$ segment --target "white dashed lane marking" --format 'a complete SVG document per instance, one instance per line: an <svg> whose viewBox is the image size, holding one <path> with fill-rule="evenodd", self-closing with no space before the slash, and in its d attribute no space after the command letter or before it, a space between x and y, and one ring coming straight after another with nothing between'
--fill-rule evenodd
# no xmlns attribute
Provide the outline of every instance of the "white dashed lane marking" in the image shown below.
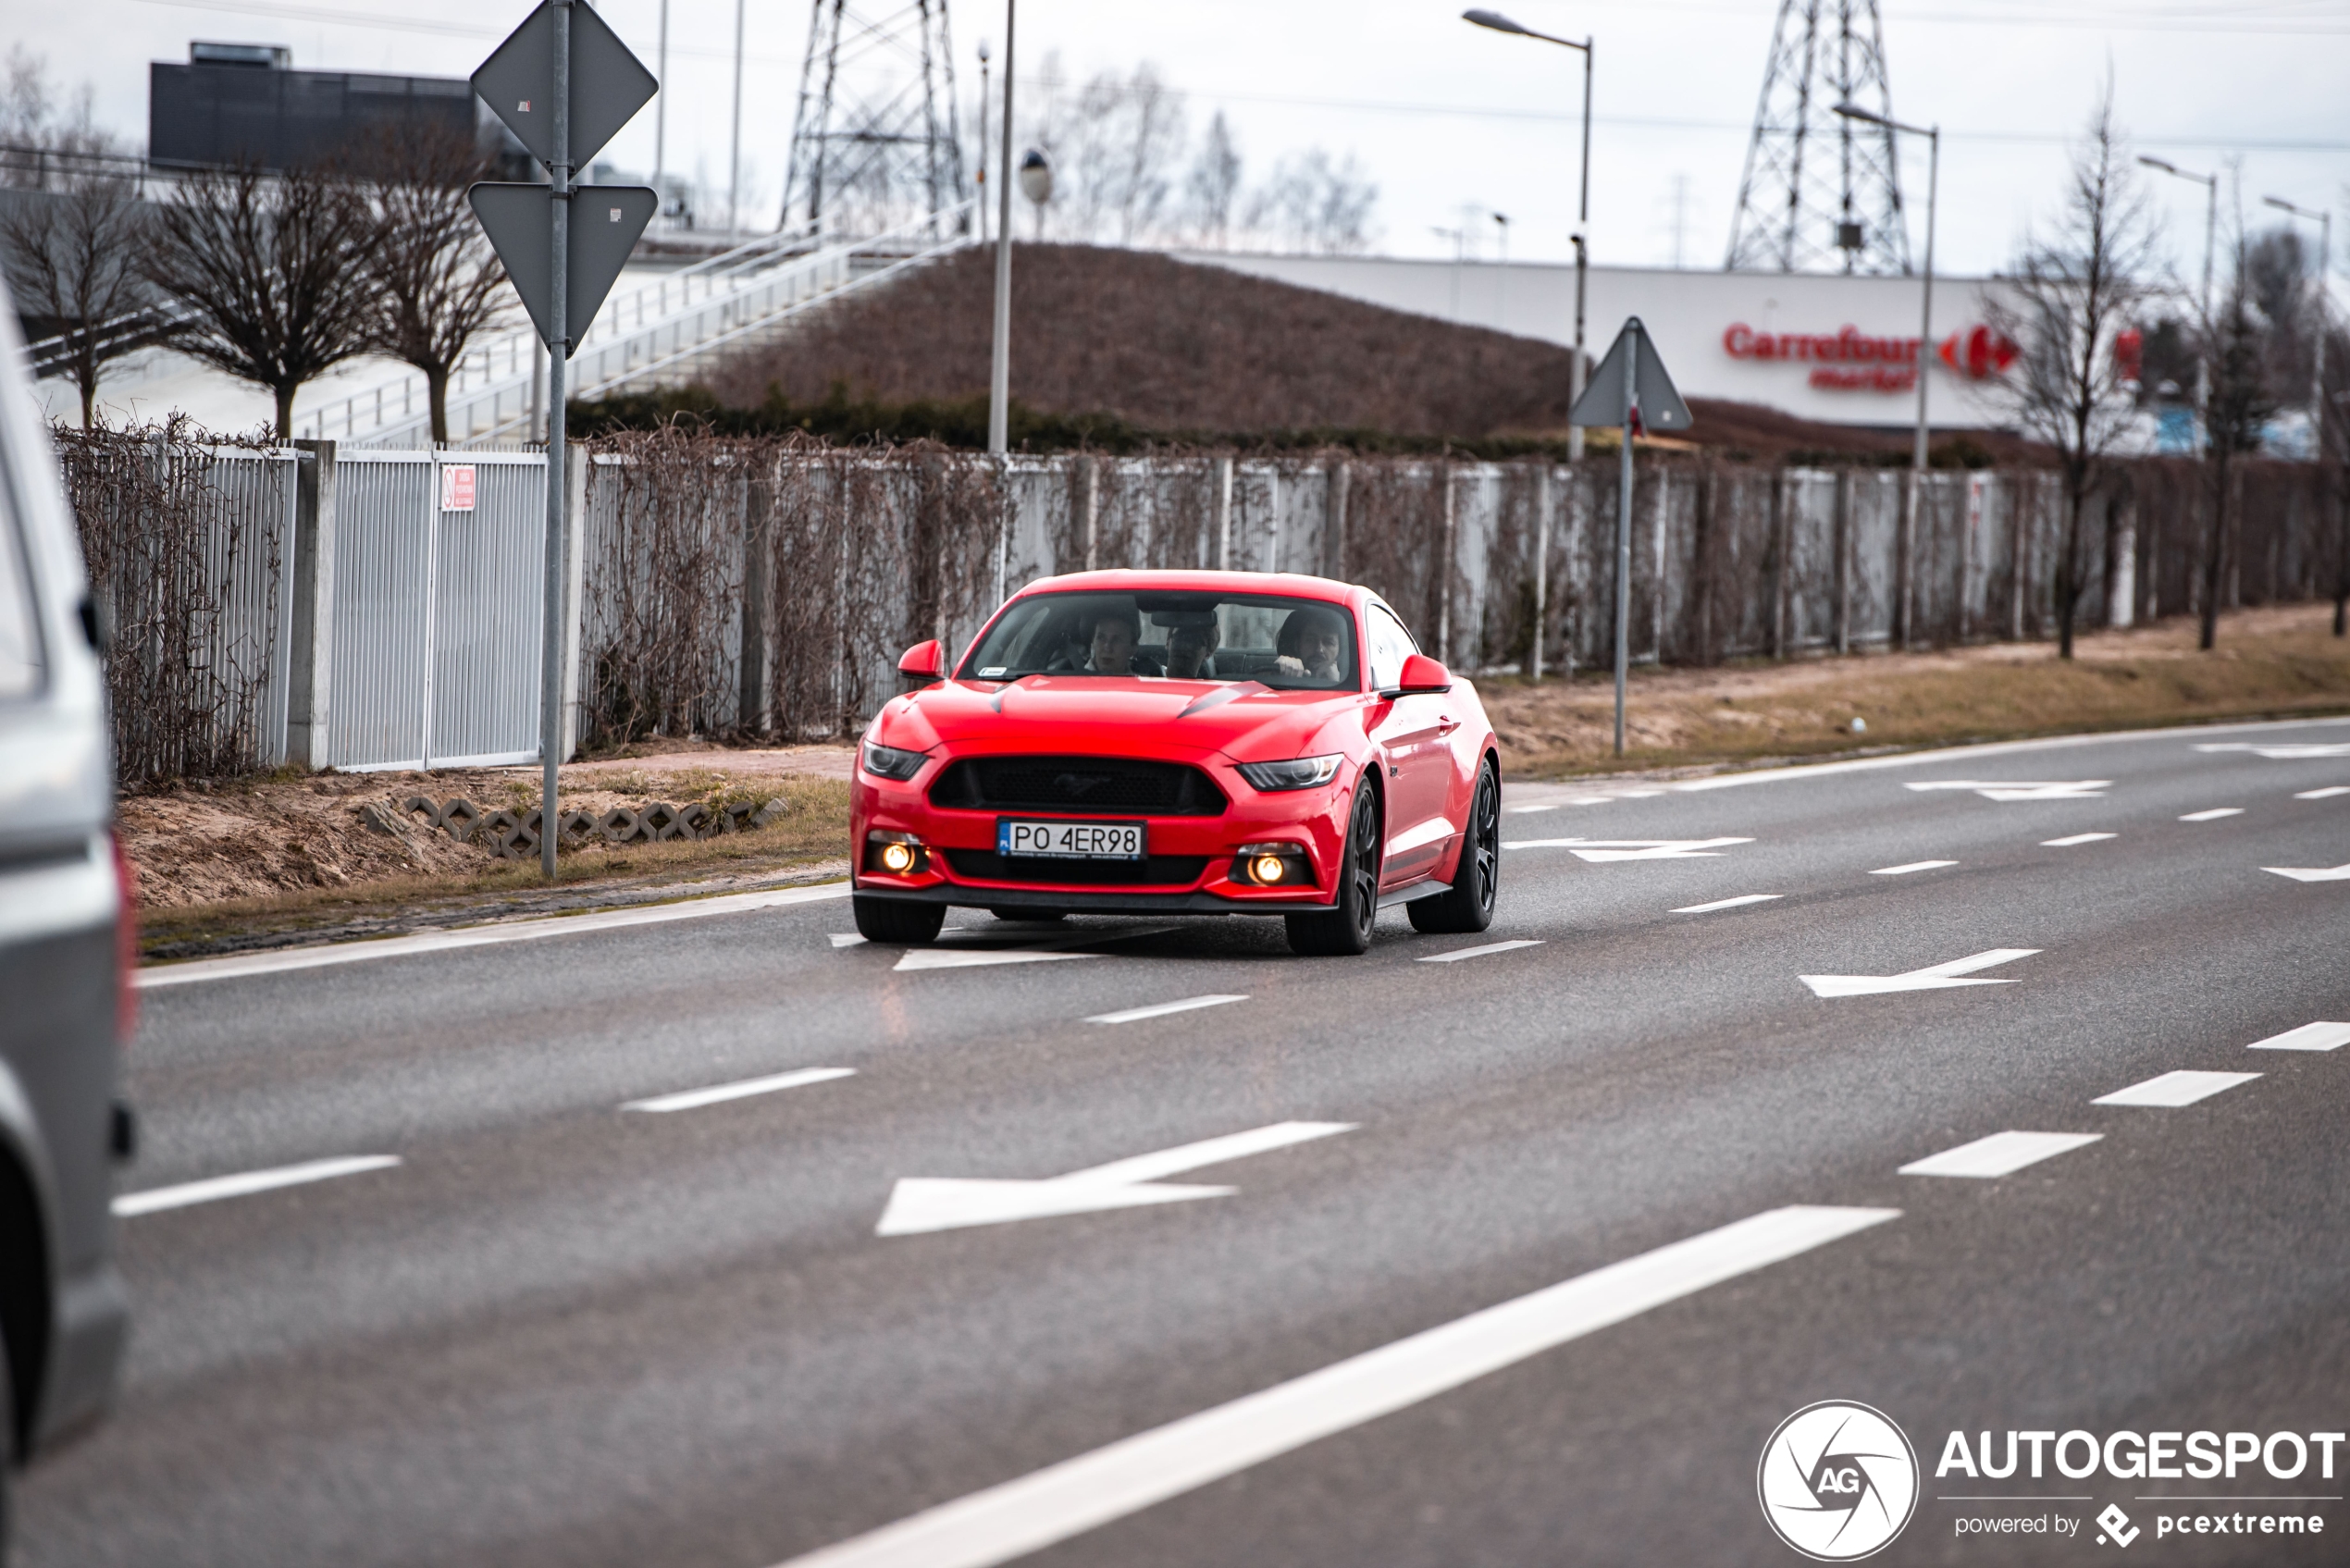
<svg viewBox="0 0 2350 1568"><path fill-rule="evenodd" d="M2258 1073L2182 1070L2169 1072L2096 1099L2093 1104L2121 1106L2172 1108L2186 1106L2262 1076Z"/></svg>
<svg viewBox="0 0 2350 1568"><path fill-rule="evenodd" d="M1908 783L1904 787L1915 792L1971 790L1987 799L2003 803L2061 799L2103 798L2103 792L2111 785L2110 780L2088 780L2059 782L2007 782L1965 780Z"/></svg>
<svg viewBox="0 0 2350 1568"><path fill-rule="evenodd" d="M2350 1043L2350 1022L2315 1021L2252 1043L2247 1049L2259 1049L2329 1052Z"/></svg>
<svg viewBox="0 0 2350 1568"><path fill-rule="evenodd" d="M400 1166L398 1155L367 1155L329 1158L204 1179L118 1196L113 1201L113 1214L122 1218L300 1185Z"/></svg>
<svg viewBox="0 0 2350 1568"><path fill-rule="evenodd" d="M1517 939L1423 957L1417 961L1444 963L1505 952L1542 945L1539 939Z"/></svg>
<svg viewBox="0 0 2350 1568"><path fill-rule="evenodd" d="M1264 1389L1143 1432L791 1561L782 1568L992 1568L1474 1381L1594 1332L1899 1217L1899 1209L1803 1206L1772 1210L1500 1303Z"/></svg>
<svg viewBox="0 0 2350 1568"><path fill-rule="evenodd" d="M2200 822L2219 820L2244 813L2242 808L2216 808L2182 815L2178 820L2184 822Z"/></svg>
<svg viewBox="0 0 2350 1568"><path fill-rule="evenodd" d="M2315 800L2330 798L2344 795L2350 795L2350 785L2333 785L2296 793L2294 798L2305 800Z"/></svg>
<svg viewBox="0 0 2350 1568"><path fill-rule="evenodd" d="M1892 876L1908 874L1956 865L1958 861L1946 859L1929 859L1874 870L1868 874L1883 876Z"/></svg>
<svg viewBox="0 0 2350 1568"><path fill-rule="evenodd" d="M1711 912L1777 900L1784 895L1776 895L1754 894L1726 898L1708 903L1678 907L1669 912L1683 913Z"/></svg>
<svg viewBox="0 0 2350 1568"><path fill-rule="evenodd" d="M827 1068L800 1069L690 1091L680 1092L626 1103L620 1107L625 1111L668 1113L698 1108L715 1104L773 1093L854 1075L854 1068Z"/></svg>
<svg viewBox="0 0 2350 1568"><path fill-rule="evenodd" d="M2112 839L2118 835L2109 832L2089 832L2041 842L2044 847L2067 847Z"/></svg>
<svg viewBox="0 0 2350 1568"><path fill-rule="evenodd" d="M1088 1017L1084 1021L1100 1024L1119 1024L1138 1021L1201 1008L1245 1001L1249 998L1244 994L1207 994Z"/></svg>
<svg viewBox="0 0 2350 1568"><path fill-rule="evenodd" d="M1898 1174L1948 1178L1996 1179L2099 1140L2103 1135L2007 1130L1985 1137L1899 1167Z"/></svg>

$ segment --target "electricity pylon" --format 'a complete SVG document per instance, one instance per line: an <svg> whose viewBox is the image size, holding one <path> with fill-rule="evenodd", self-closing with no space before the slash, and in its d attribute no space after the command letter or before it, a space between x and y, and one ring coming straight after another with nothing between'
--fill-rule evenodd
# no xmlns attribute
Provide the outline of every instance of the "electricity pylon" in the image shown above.
<svg viewBox="0 0 2350 1568"><path fill-rule="evenodd" d="M1876 0L1782 0L1740 188L1726 263L1728 270L1837 270L1849 273L1908 273L1911 269L1893 130L1837 116L1836 105L1849 103L1890 119L1892 113Z"/></svg>
<svg viewBox="0 0 2350 1568"><path fill-rule="evenodd" d="M819 218L851 231L872 233L945 208L967 195L955 97L952 51L946 0L858 5L847 0L813 0L781 216L784 225Z"/></svg>

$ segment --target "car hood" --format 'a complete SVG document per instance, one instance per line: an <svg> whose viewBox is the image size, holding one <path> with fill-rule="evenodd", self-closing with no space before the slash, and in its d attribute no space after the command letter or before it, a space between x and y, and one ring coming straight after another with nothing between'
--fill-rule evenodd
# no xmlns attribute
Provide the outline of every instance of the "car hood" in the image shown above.
<svg viewBox="0 0 2350 1568"><path fill-rule="evenodd" d="M1045 752L1089 755L1187 756L1195 759L1220 753L1237 761L1276 759L1342 748L1323 732L1373 699L1354 692L1276 691L1253 682L1229 683L1038 675L1004 685L946 682L890 701L874 722L873 738L885 745L927 751L944 744L962 755Z"/></svg>

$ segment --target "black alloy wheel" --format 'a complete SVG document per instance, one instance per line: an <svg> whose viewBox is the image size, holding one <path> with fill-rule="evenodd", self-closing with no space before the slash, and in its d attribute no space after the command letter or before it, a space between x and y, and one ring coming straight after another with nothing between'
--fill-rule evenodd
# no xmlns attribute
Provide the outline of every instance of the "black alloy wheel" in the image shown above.
<svg viewBox="0 0 2350 1568"><path fill-rule="evenodd" d="M1407 904L1406 913L1416 930L1429 933L1466 933L1482 932L1491 924L1498 893L1500 789L1496 767L1489 760L1481 764L1455 875L1447 893Z"/></svg>
<svg viewBox="0 0 2350 1568"><path fill-rule="evenodd" d="M852 911L857 929L868 941L897 944L921 945L934 941L942 929L946 910L944 905L852 894Z"/></svg>
<svg viewBox="0 0 2350 1568"><path fill-rule="evenodd" d="M1337 907L1327 912L1295 913L1285 916L1288 941L1294 953L1308 956L1355 956L1367 951L1377 917L1381 863L1380 816L1374 791L1367 780L1357 786L1339 878Z"/></svg>

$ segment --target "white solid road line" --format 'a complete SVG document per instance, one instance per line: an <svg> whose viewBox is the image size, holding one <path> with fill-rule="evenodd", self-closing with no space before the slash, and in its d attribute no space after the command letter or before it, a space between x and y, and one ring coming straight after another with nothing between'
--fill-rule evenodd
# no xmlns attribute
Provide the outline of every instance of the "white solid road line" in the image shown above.
<svg viewBox="0 0 2350 1568"><path fill-rule="evenodd" d="M2183 1107L2263 1076L2259 1073L2182 1070L2174 1070L2096 1099L2093 1104L2109 1105L2162 1108Z"/></svg>
<svg viewBox="0 0 2350 1568"><path fill-rule="evenodd" d="M2101 1139L2101 1134L2056 1133L2010 1130L1996 1133L1899 1167L1898 1174L1949 1178L1995 1179Z"/></svg>
<svg viewBox="0 0 2350 1568"><path fill-rule="evenodd" d="M1046 1179L900 1179L895 1185L875 1233L881 1236L906 1235L1119 1208L1144 1206L1232 1195L1234 1187L1168 1184L1162 1178L1353 1130L1359 1124L1292 1121L1226 1135Z"/></svg>
<svg viewBox="0 0 2350 1568"><path fill-rule="evenodd" d="M278 972L379 958L452 950L759 910L847 895L850 885L844 882L717 896L647 907L526 920L484 926L304 948L194 960L142 969L133 978L143 988Z"/></svg>
<svg viewBox="0 0 2350 1568"><path fill-rule="evenodd" d="M1084 1021L1100 1024L1120 1024L1138 1021L1201 1008L1245 1001L1249 998L1244 994L1207 994L1088 1017Z"/></svg>
<svg viewBox="0 0 2350 1568"><path fill-rule="evenodd" d="M1598 1330L1898 1217L1895 1208L1787 1207L1770 1211L1551 1286L955 1500L795 1560L781 1568L991 1568L1488 1376Z"/></svg>
<svg viewBox="0 0 2350 1568"><path fill-rule="evenodd" d="M1886 876L1900 875L1957 865L1958 861L1946 859L1929 859L1874 870L1868 874Z"/></svg>
<svg viewBox="0 0 2350 1568"><path fill-rule="evenodd" d="M129 1217L214 1201L252 1194L400 1166L398 1155L367 1155L322 1159L300 1164L208 1179L117 1196L111 1209L118 1217Z"/></svg>
<svg viewBox="0 0 2350 1568"><path fill-rule="evenodd" d="M2315 1021L2255 1043L2246 1049L2263 1049L2327 1052L2350 1043L2350 1023L2332 1021Z"/></svg>
<svg viewBox="0 0 2350 1568"><path fill-rule="evenodd" d="M2241 808L2215 808L2182 815L2177 820L2186 822L2200 822L2222 819L2244 813Z"/></svg>
<svg viewBox="0 0 2350 1568"><path fill-rule="evenodd" d="M1446 963L1543 945L1540 939L1516 939L1422 957L1416 961Z"/></svg>
<svg viewBox="0 0 2350 1568"><path fill-rule="evenodd" d="M680 1092L626 1103L620 1107L624 1111L663 1113L681 1111L843 1078L854 1075L854 1069L833 1068L799 1069L696 1090Z"/></svg>
<svg viewBox="0 0 2350 1568"><path fill-rule="evenodd" d="M2088 832L2040 842L2042 846L2054 847L2065 847L2114 839L2118 834L2109 832Z"/></svg>
<svg viewBox="0 0 2350 1568"><path fill-rule="evenodd" d="M2038 953L2038 949L1997 949L1889 976L1834 975L1803 975L1799 977L1820 997L1828 998L1994 984L2018 983L2012 980L1969 978L1977 970L1998 966Z"/></svg>
<svg viewBox="0 0 2350 1568"><path fill-rule="evenodd" d="M1669 912L1683 913L1710 912L1743 907L1779 899L1785 895L1754 894L1726 898L1716 901L1675 908Z"/></svg>
<svg viewBox="0 0 2350 1568"><path fill-rule="evenodd" d="M2325 799L2350 794L2350 785L2333 785L2296 793L2293 798L2307 800Z"/></svg>

